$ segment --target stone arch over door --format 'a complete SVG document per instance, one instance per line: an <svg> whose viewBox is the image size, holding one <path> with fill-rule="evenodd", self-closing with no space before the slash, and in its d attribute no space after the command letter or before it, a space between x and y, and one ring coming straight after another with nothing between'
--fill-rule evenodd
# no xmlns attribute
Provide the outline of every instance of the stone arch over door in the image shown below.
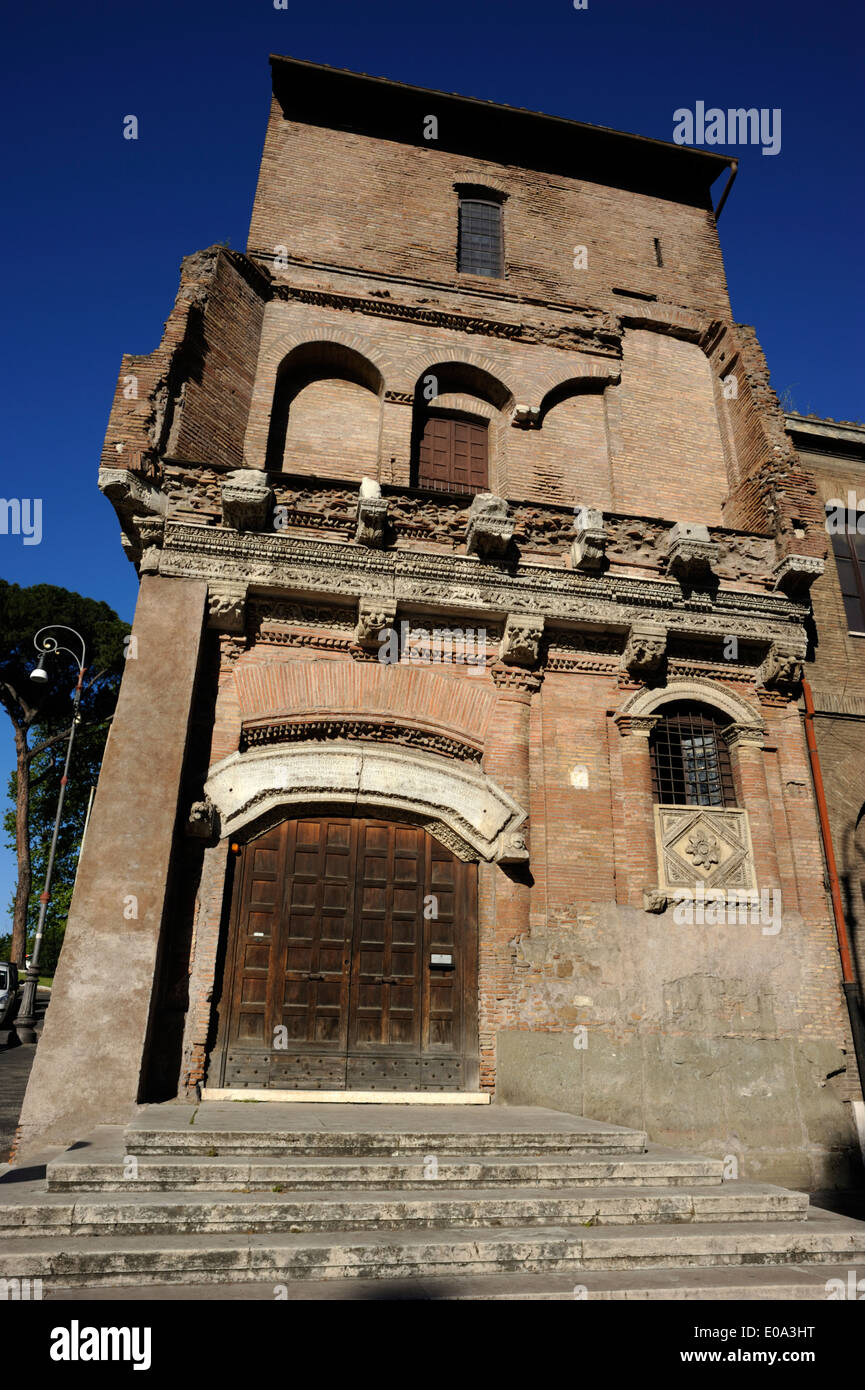
<svg viewBox="0 0 865 1390"><path fill-rule="evenodd" d="M528 811L475 765L463 764L443 756L398 746L361 745L342 742L310 742L253 749L231 755L212 767L204 790L217 815L222 839L263 818L308 811L317 806L340 808L347 814L370 814L420 825L461 859L506 862L525 859L521 830Z"/></svg>

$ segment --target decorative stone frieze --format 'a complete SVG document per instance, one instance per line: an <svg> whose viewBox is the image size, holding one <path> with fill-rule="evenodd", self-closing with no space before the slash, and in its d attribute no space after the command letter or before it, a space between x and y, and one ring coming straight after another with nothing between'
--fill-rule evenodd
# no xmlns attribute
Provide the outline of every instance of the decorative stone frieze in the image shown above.
<svg viewBox="0 0 865 1390"><path fill-rule="evenodd" d="M512 613L508 615L500 649L500 659L504 664L529 668L537 665L540 654L540 644L544 628L544 618L530 614Z"/></svg>
<svg viewBox="0 0 865 1390"><path fill-rule="evenodd" d="M757 684L772 688L788 689L796 685L801 681L803 663L807 654L807 645L805 640L792 636L790 638L777 640L773 642L768 653L757 672Z"/></svg>
<svg viewBox="0 0 865 1390"><path fill-rule="evenodd" d="M255 532L267 530L273 499L273 493L264 474L254 469L239 469L225 474L221 486L221 503L223 522L228 526L240 532L251 531Z"/></svg>
<svg viewBox="0 0 865 1390"><path fill-rule="evenodd" d="M603 513L598 509L582 506L576 514L574 523L575 537L570 550L571 563L575 569L596 570L602 566L605 557L606 541Z"/></svg>
<svg viewBox="0 0 865 1390"><path fill-rule="evenodd" d="M825 564L822 558L789 553L777 565L773 573L775 589L803 599L808 593L814 581L824 573Z"/></svg>
<svg viewBox="0 0 865 1390"><path fill-rule="evenodd" d="M466 550L468 555L476 554L482 558L494 558L504 556L512 540L515 524L506 500L491 494L478 494L472 501L466 535Z"/></svg>
<svg viewBox="0 0 865 1390"><path fill-rule="evenodd" d="M641 620L632 624L621 660L621 669L636 679L643 680L660 672L663 666L666 655L667 631L664 625L650 620Z"/></svg>
<svg viewBox="0 0 865 1390"><path fill-rule="evenodd" d="M375 598L360 598L358 605L358 618L355 634L356 642L363 646L374 646L378 644L382 630L392 627L396 621L397 605L385 599Z"/></svg>
<svg viewBox="0 0 865 1390"><path fill-rule="evenodd" d="M244 632L247 586L233 581L221 581L217 579L208 581L208 598L209 626L216 631L227 633L240 633Z"/></svg>
<svg viewBox="0 0 865 1390"><path fill-rule="evenodd" d="M669 530L667 541L668 569L678 578L692 582L706 579L719 559L720 549L718 544L711 541L707 527L701 524L678 522Z"/></svg>
<svg viewBox="0 0 865 1390"><path fill-rule="evenodd" d="M705 889L719 888L751 890L757 886L747 811L740 809L722 809L706 807L656 805L654 809L656 842L659 870L659 891L664 894L677 887L694 891L699 884Z"/></svg>
<svg viewBox="0 0 865 1390"><path fill-rule="evenodd" d="M512 426L525 429L540 428L540 408L536 406L531 406L524 404L516 404L510 417Z"/></svg>
<svg viewBox="0 0 865 1390"><path fill-rule="evenodd" d="M375 480L365 477L361 481L356 516L356 526L354 538L357 543L367 546L380 548L385 544L388 527L388 501L382 497L380 484Z"/></svg>

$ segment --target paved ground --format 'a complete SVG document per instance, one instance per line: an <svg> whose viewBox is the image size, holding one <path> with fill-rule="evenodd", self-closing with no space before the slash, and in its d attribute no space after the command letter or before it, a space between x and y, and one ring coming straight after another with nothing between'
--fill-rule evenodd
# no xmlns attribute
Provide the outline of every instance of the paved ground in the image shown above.
<svg viewBox="0 0 865 1390"><path fill-rule="evenodd" d="M35 1051L35 1045L21 1045L13 1032L4 1030L0 1035L0 1161L6 1161L13 1141ZM42 1022L50 995L50 991L40 988L37 994L37 1033L41 1033Z"/></svg>

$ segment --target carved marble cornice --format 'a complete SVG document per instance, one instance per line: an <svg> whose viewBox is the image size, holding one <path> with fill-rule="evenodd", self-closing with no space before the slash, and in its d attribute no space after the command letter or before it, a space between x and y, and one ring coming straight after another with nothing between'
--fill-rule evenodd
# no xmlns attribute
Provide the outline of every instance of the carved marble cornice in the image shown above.
<svg viewBox="0 0 865 1390"><path fill-rule="evenodd" d="M809 609L780 593L759 593L721 588L697 604L684 599L678 582L577 572L558 566L523 563L500 565L472 557L439 553L361 548L349 542L276 533L238 533L224 529L168 521L158 571L165 576L202 578L239 588L245 584L264 591L278 590L286 597L308 594L373 599L392 603L434 605L444 615L489 613L499 619L511 612L531 614L551 621L574 622L626 633L636 620L653 619L663 623L669 635L702 638L735 636L753 643L805 643L803 621Z"/></svg>

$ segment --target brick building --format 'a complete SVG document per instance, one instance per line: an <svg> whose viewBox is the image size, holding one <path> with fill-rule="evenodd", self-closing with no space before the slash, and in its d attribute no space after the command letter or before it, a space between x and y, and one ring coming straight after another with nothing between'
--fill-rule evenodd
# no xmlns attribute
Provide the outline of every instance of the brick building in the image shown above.
<svg viewBox="0 0 865 1390"><path fill-rule="evenodd" d="M497 1100L545 1104L648 1130L655 1140L744 1159L748 1174L805 1187L850 1181L858 1145L850 1101L858 1097L798 694L811 611L809 589L827 550L820 499L794 448L753 331L732 322L710 190L729 162L714 154L280 58L273 60L273 98L246 254L216 246L188 257L160 347L123 361L99 474L142 580L132 647L96 798L53 997L22 1117L22 1150L125 1118L135 1101L225 1088L493 1091Z"/></svg>

